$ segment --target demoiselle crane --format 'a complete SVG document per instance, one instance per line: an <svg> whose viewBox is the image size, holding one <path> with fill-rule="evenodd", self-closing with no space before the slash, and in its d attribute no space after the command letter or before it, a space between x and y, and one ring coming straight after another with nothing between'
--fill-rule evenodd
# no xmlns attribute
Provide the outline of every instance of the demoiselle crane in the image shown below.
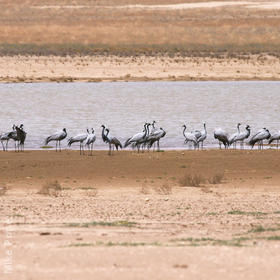
<svg viewBox="0 0 280 280"><path fill-rule="evenodd" d="M166 135L166 131L162 128L160 126L160 129L155 131L151 134L149 135L149 139L147 141L148 149L150 149L156 142L157 144L157 149L158 153L160 151L160 147L159 143L160 139L164 137Z"/></svg>
<svg viewBox="0 0 280 280"><path fill-rule="evenodd" d="M119 149L117 148L121 148L122 150L122 145L119 140L115 137L113 137L109 136L109 133L110 131L107 127L106 129L106 133L107 131L106 137L108 141L109 147L109 155L112 155L111 150L112 152L112 145L113 147L113 152L114 150L114 145L117 150Z"/></svg>
<svg viewBox="0 0 280 280"><path fill-rule="evenodd" d="M279 131L275 133L271 135L271 136L269 140L268 144L270 144L274 141L276 140L276 145L278 150L278 148L280 137L280 131Z"/></svg>
<svg viewBox="0 0 280 280"><path fill-rule="evenodd" d="M263 140L268 139L269 139L271 135L268 129L264 128L260 130L254 135L253 135L249 142L249 145L251 145L252 150L254 146L257 142L259 143L259 147L257 148L262 149L263 149Z"/></svg>
<svg viewBox="0 0 280 280"><path fill-rule="evenodd" d="M237 126L237 132L231 135L228 140L229 140L229 146L233 144L233 148L236 149L237 136L238 137L240 133L240 127L241 123L238 123Z"/></svg>
<svg viewBox="0 0 280 280"><path fill-rule="evenodd" d="M87 128L87 133L79 134L73 137L69 138L68 143L69 148L73 143L79 142L80 144L80 156L83 153L84 154L83 142L86 140L89 134L89 130Z"/></svg>
<svg viewBox="0 0 280 280"><path fill-rule="evenodd" d="M219 145L221 150L221 144L222 142L225 148L226 149L229 145L228 134L221 128L215 128L214 133L214 138L219 140Z"/></svg>
<svg viewBox="0 0 280 280"><path fill-rule="evenodd" d="M186 129L186 125L181 126L183 127L183 136L185 137L185 141L184 141L185 143L192 142L194 145L194 150L197 146L197 139L194 133L190 133L190 132L185 133Z"/></svg>
<svg viewBox="0 0 280 280"><path fill-rule="evenodd" d="M205 140L207 137L206 123L204 123L203 126L204 126L204 130L203 130L199 133L201 134L200 137L197 138L197 141L198 147L199 149L199 144L201 141L201 146L203 150L203 145Z"/></svg>
<svg viewBox="0 0 280 280"><path fill-rule="evenodd" d="M249 125L247 125L245 129L246 129L246 131L239 133L239 134L236 138L236 143L239 142L240 142L240 148L243 149L244 149L244 140L248 138L250 135L250 133L251 129Z"/></svg>
<svg viewBox="0 0 280 280"><path fill-rule="evenodd" d="M59 147L60 153L61 151L61 146L60 142L65 139L67 135L66 128L62 128L64 129L46 138L45 143L45 145L49 145L47 144L52 141L56 141L56 152L59 145Z"/></svg>
<svg viewBox="0 0 280 280"><path fill-rule="evenodd" d="M93 145L96 140L96 138L95 133L93 128L92 127L91 133L89 133L85 141L85 145L87 145L88 149L89 152L90 150L90 155L92 155Z"/></svg>
<svg viewBox="0 0 280 280"><path fill-rule="evenodd" d="M150 124L146 123L144 125L144 130L141 132L134 135L126 140L124 147L125 148L130 145L133 144L135 144L135 147L136 145L139 153L139 149L140 147L139 142L140 142L145 139L146 135L147 137L147 131L148 133L147 126Z"/></svg>

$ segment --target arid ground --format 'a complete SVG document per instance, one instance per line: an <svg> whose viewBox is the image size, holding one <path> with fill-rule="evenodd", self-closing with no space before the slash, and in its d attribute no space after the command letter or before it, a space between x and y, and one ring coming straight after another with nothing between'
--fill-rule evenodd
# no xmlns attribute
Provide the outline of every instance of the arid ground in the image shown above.
<svg viewBox="0 0 280 280"><path fill-rule="evenodd" d="M5 245L0 252L1 263L5 265L0 269L11 269L11 274L6 274L0 279L185 279L278 279L280 256L279 252L280 240L280 162L279 151L272 149L261 151L220 151L216 150L198 151L169 151L154 153L119 152L110 157L103 151L94 152L94 156L80 156L78 151L63 151L59 153L52 151L27 151L23 153L0 152L0 188L1 244Z"/></svg>
<svg viewBox="0 0 280 280"><path fill-rule="evenodd" d="M119 1L105 0L101 1L69 0L49 1L22 0L1 1L0 18L0 81L5 82L84 81L195 80L280 80L280 66L279 62L280 52L280 8L279 1L273 0L228 1L160 0L123 0Z"/></svg>
<svg viewBox="0 0 280 280"><path fill-rule="evenodd" d="M119 152L110 157L103 151L94 152L94 156L80 156L78 151L63 151L59 153L52 151L0 152L0 278L12 280L113 279L279 279L280 267L280 152L274 148L263 151L216 151L173 151L154 153ZM90 81L209 80L280 80L280 1L245 1L121 0L117 1L55 0L2 0L0 6L0 82Z"/></svg>

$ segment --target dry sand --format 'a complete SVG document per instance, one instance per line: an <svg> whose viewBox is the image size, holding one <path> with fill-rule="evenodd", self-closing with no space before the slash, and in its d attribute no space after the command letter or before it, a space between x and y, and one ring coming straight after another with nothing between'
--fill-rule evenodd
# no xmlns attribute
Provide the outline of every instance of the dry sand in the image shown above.
<svg viewBox="0 0 280 280"><path fill-rule="evenodd" d="M190 80L280 80L279 46L280 42L279 23L279 1L242 1L148 0L93 1L77 0L38 1L30 0L16 0L12 1L3 0L0 18L0 81L5 82L70 81L107 81ZM29 54L36 54L39 56L26 56ZM65 53L72 55L64 57Z"/></svg>
<svg viewBox="0 0 280 280"><path fill-rule="evenodd" d="M128 152L119 152L110 157L105 152L99 151L92 156L80 156L78 151L65 151L58 153L51 151L28 151L24 153L0 152L0 170L1 186L5 186L9 189L0 197L1 235L1 245L6 240L12 242L0 251L0 262L7 260L7 250L11 249L11 272L0 279L174 279L278 279L279 274L280 207L279 195L280 169L279 150L255 151L230 151L175 151L139 154ZM224 172L224 178L220 184L201 183L201 187L182 187L179 182L187 174L200 174L208 179ZM47 195L37 194L41 187L57 179L62 189Z"/></svg>
<svg viewBox="0 0 280 280"><path fill-rule="evenodd" d="M160 80L169 80L173 81L180 80L186 81L193 80L280 80L280 61L277 57L266 55L252 55L244 59L230 58L212 58L208 57L204 58L178 57L146 57L148 56L136 57L100 56L78 56L74 57L40 56L12 56L0 57L0 82L32 82L55 81L67 82L70 81L137 81Z"/></svg>

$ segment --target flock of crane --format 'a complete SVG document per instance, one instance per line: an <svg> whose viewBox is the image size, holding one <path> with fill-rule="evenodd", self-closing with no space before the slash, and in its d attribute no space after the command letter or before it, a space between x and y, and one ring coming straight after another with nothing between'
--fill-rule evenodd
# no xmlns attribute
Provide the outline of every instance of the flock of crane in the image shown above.
<svg viewBox="0 0 280 280"><path fill-rule="evenodd" d="M109 155L112 155L114 149L119 150L130 146L139 153L142 148L142 153L145 149L149 150L153 147L160 151L160 140L166 135L166 131L162 128L156 129L155 124L155 120L151 123L145 123L142 131L127 139L123 146L121 143L116 137L111 136L109 127L108 129L103 125L101 126L102 130L101 136L104 143L108 144L109 148ZM273 134L271 134L267 128L262 128L250 138L251 130L249 125L246 126L244 132L240 131L241 124L237 123L237 132L231 135L221 128L216 128L214 131L214 138L219 141L220 150L222 143L226 149L232 146L235 150L238 142L240 145L240 149L244 149L245 140L253 148L257 142L259 149L263 149L263 141L267 139L269 144L276 140L278 146L280 138L280 131ZM23 124L18 126L13 124L12 131L7 132L0 135L0 140L2 144L3 151L8 151L8 144L9 140L14 140L15 144L15 151L24 151L24 145L27 133L24 131ZM86 146L88 150L88 154L92 156L93 146L96 140L96 136L93 127L91 130L87 129L86 133L79 134L68 139L68 144L69 148L73 143L80 143L80 154L85 154L84 147ZM186 125L183 125L183 135L185 139L184 144L191 143L194 149L204 149L204 141L206 140L207 136L206 124L204 122L203 130L197 130L186 132L187 129ZM56 151L61 151L61 141L67 137L67 132L64 127L62 130L50 136L45 139L45 145L48 145L52 141L56 141Z"/></svg>

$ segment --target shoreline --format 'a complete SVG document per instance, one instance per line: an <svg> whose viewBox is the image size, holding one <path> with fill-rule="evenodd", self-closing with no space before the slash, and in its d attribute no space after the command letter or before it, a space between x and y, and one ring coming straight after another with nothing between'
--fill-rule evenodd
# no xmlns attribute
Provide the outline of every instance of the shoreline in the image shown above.
<svg viewBox="0 0 280 280"><path fill-rule="evenodd" d="M275 149L266 151L236 150L217 150L195 151L191 150L177 151L169 151L153 153L134 153L130 151L114 152L113 156L108 156L107 151L95 151L92 156L81 156L78 150L63 150L62 152L48 151L30 151L21 153L9 152L1 152L0 170L1 184L10 188L16 188L20 187L29 188L38 188L50 180L58 180L62 185L75 187L78 181L80 186L85 186L93 184L100 187L127 186L134 186L141 187L148 179L152 185L160 185L167 181L175 186L180 186L180 180L186 174L201 174L205 179L216 174L222 174L226 177L225 185L231 186L236 184L237 171L243 179L244 183L238 181L238 184L251 187L258 186L263 186L268 182L266 178L269 178L269 184L278 186L279 182L279 157L277 156L280 151Z"/></svg>
<svg viewBox="0 0 280 280"><path fill-rule="evenodd" d="M265 54L261 55L250 55L247 59L237 58L186 57L177 56L173 57L158 56L154 57L150 56L141 56L121 57L112 55L98 56L76 56L72 57L68 56L64 57L60 56L4 56L0 57L0 83L20 83L55 82L115 82L122 81L126 82L151 81L280 81L280 59L276 57Z"/></svg>
<svg viewBox="0 0 280 280"><path fill-rule="evenodd" d="M220 82L249 81L280 81L280 77L266 78L258 77L245 79L241 78L229 78L231 77L219 79L215 77L206 78L181 77L169 79L159 78L150 78L144 77L136 78L132 77L129 79L122 77L113 79L95 78L82 79L73 77L65 78L50 78L40 77L35 79L33 78L26 78L20 77L22 78L3 78L5 79L0 78L0 83L4 84L19 83L75 83L79 82L86 83L101 83L124 82L158 82L162 81L167 82L206 82L211 81L216 82Z"/></svg>

